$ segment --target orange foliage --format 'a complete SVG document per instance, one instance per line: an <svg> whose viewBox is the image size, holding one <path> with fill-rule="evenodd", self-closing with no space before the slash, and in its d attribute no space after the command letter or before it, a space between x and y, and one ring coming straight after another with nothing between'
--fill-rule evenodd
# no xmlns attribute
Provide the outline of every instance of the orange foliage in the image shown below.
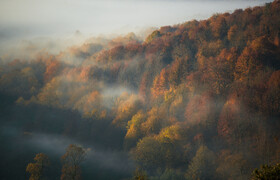
<svg viewBox="0 0 280 180"><path fill-rule="evenodd" d="M55 60L51 60L47 62L46 66L46 70L44 75L44 79L46 83L47 82L51 80L54 76L56 76L61 66L61 63L59 61Z"/></svg>
<svg viewBox="0 0 280 180"><path fill-rule="evenodd" d="M152 89L151 90L152 96L155 98L164 94L164 92L168 90L168 81L166 69L162 69L161 73L157 76L156 76L154 80Z"/></svg>
<svg viewBox="0 0 280 180"><path fill-rule="evenodd" d="M208 94L207 93L200 95L196 95L192 98L190 100L187 106L185 111L185 115L186 121L190 123L191 124L203 124L208 122L206 121L211 121L215 112L214 105L214 103L211 96Z"/></svg>
<svg viewBox="0 0 280 180"><path fill-rule="evenodd" d="M271 75L271 76L268 82L267 81L268 87L267 91L265 94L263 98L263 99L265 110L269 115L274 115L279 116L280 114L280 70L276 71Z"/></svg>

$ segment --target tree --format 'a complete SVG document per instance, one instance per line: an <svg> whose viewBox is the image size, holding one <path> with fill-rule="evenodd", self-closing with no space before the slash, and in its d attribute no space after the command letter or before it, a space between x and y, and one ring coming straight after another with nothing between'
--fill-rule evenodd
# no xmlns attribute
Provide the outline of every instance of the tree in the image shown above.
<svg viewBox="0 0 280 180"><path fill-rule="evenodd" d="M262 104L265 112L270 115L273 116L279 116L280 114L280 70L273 72L267 83L268 88L265 94L264 93L263 101L264 103Z"/></svg>
<svg viewBox="0 0 280 180"><path fill-rule="evenodd" d="M53 56L49 57L49 58L46 63L46 70L44 74L44 80L45 82L49 82L51 79L55 77L62 68L62 65L60 61L56 60L54 56Z"/></svg>
<svg viewBox="0 0 280 180"><path fill-rule="evenodd" d="M245 157L243 153L234 153L229 150L223 150L218 153L219 158L218 156L217 168L216 171L219 176L220 179L228 179L229 177L232 179L248 179L249 176L250 178L250 174L248 174L250 167L250 165L248 161Z"/></svg>
<svg viewBox="0 0 280 180"><path fill-rule="evenodd" d="M191 69L187 66L189 66L188 58L187 55L184 59L182 58L177 58L177 59L173 61L172 65L169 71L169 75L168 79L170 84L174 86L176 86L180 85L183 79L184 79L188 72L188 69Z"/></svg>
<svg viewBox="0 0 280 180"><path fill-rule="evenodd" d="M128 149L135 146L139 138L140 139L143 135L143 133L141 131L141 124L145 121L146 117L146 116L142 110L140 110L137 114L136 113L128 123L127 128L127 132L125 138L125 147Z"/></svg>
<svg viewBox="0 0 280 180"><path fill-rule="evenodd" d="M204 93L200 95L195 95L195 96L191 98L185 110L185 118L188 123L193 125L195 124L199 124L204 126L205 127L210 127L213 123L215 120L215 111L216 111L215 107L215 103L211 94L207 93Z"/></svg>
<svg viewBox="0 0 280 180"><path fill-rule="evenodd" d="M142 104L141 103L137 96L134 94L130 94L126 92L125 91L122 95L115 100L115 104L113 108L114 110L115 108L116 115L113 121L112 120L112 124L123 129L125 129L129 120L137 113L138 109L140 109Z"/></svg>
<svg viewBox="0 0 280 180"><path fill-rule="evenodd" d="M63 165L62 171L61 180L77 180L81 179L81 172L80 165L85 159L86 154L86 150L82 147L77 145L71 144L70 144L66 150L66 153L61 157Z"/></svg>
<svg viewBox="0 0 280 180"><path fill-rule="evenodd" d="M238 58L235 69L235 80L242 80L240 81L248 80L253 77L256 76L257 72L263 70L265 66L266 67L269 67L273 69L280 67L278 58L276 54L277 50L276 51L276 46L270 42L269 38L267 36L263 36L258 38L257 38L253 41L245 48L244 49L242 53Z"/></svg>
<svg viewBox="0 0 280 180"><path fill-rule="evenodd" d="M154 136L152 137L145 137L138 142L136 147L133 152L133 156L136 161L141 167L146 168L150 168L150 170L154 170L158 168L166 168L166 167L170 168L175 166L181 163L182 161L182 150L180 146L170 138L162 136Z"/></svg>
<svg viewBox="0 0 280 180"><path fill-rule="evenodd" d="M279 163L275 165L264 165L260 167L262 168L258 169L255 169L252 174L252 180L275 180L280 179L280 163Z"/></svg>
<svg viewBox="0 0 280 180"><path fill-rule="evenodd" d="M235 41L235 39L237 35L238 28L237 25L233 25L232 28L231 26L228 32L227 37L229 41Z"/></svg>
<svg viewBox="0 0 280 180"><path fill-rule="evenodd" d="M148 43L149 43L154 39L161 36L160 32L157 30L155 31L150 35L146 38L145 42Z"/></svg>
<svg viewBox="0 0 280 180"><path fill-rule="evenodd" d="M159 141L158 141L153 137L145 137L138 142L136 147L133 153L134 158L138 164L145 168L158 167L160 167L164 162L164 157L161 149L161 145Z"/></svg>
<svg viewBox="0 0 280 180"><path fill-rule="evenodd" d="M175 169L171 169L167 168L162 172L161 171L157 172L157 175L150 178L152 180L183 180L185 179L182 173L179 171Z"/></svg>
<svg viewBox="0 0 280 180"><path fill-rule="evenodd" d="M167 71L166 69L162 69L161 73L157 76L156 76L154 80L152 89L151 90L153 97L156 98L159 96L164 94L168 89L168 82Z"/></svg>
<svg viewBox="0 0 280 180"><path fill-rule="evenodd" d="M50 161L47 155L46 155L42 153L39 153L35 156L34 161L35 161L34 163L30 163L27 165L26 172L29 172L31 175L29 179L30 180L39 180L43 179L42 177L47 166L48 167L50 165Z"/></svg>
<svg viewBox="0 0 280 180"><path fill-rule="evenodd" d="M167 116L165 108L160 107L153 107L148 113L147 120L141 124L141 130L146 134L155 134L159 133L162 128L167 126L168 124L167 120L166 119Z"/></svg>
<svg viewBox="0 0 280 180"><path fill-rule="evenodd" d="M225 18L221 15L216 18L217 17L213 16L212 19L214 18L214 20L215 21L211 22L212 32L214 36L214 37L219 38L223 38L227 33L227 24Z"/></svg>
<svg viewBox="0 0 280 180"><path fill-rule="evenodd" d="M201 67L203 71L203 73L202 80L207 83L212 91L216 94L222 94L226 93L234 79L234 62L237 57L236 54L236 50L233 48L229 51L225 49L222 50L219 55L214 58L213 57L207 58L202 58L203 61Z"/></svg>
<svg viewBox="0 0 280 180"><path fill-rule="evenodd" d="M148 180L148 178L147 173L139 168L137 168L134 173L133 180Z"/></svg>
<svg viewBox="0 0 280 180"><path fill-rule="evenodd" d="M209 150L207 146L202 145L197 151L188 168L186 175L185 174L186 179L198 179L202 180L207 179L215 179L215 154L210 150Z"/></svg>

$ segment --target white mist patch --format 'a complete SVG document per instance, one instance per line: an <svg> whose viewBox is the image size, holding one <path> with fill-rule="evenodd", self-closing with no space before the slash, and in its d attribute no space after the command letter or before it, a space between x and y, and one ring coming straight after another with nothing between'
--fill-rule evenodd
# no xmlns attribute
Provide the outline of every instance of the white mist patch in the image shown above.
<svg viewBox="0 0 280 180"><path fill-rule="evenodd" d="M120 96L124 93L126 93L130 94L134 92L132 90L122 86L114 86L112 87L108 87L104 88L103 92L102 90L102 95L105 97L116 97Z"/></svg>
<svg viewBox="0 0 280 180"><path fill-rule="evenodd" d="M25 151L30 148L39 152L43 152L49 156L54 156L59 159L65 152L67 147L71 144L81 145L84 149L85 148L87 153L85 163L89 165L93 165L99 167L116 171L123 173L129 172L133 170L135 165L128 157L127 153L119 151L106 150L96 146L83 143L77 140L67 137L59 135L53 134L49 134L33 132L24 132L19 128L11 126L3 126L0 128L1 132L0 135L6 138L11 140L10 144L22 143L26 149L20 149L21 151Z"/></svg>
<svg viewBox="0 0 280 180"><path fill-rule="evenodd" d="M79 144L77 141L64 137L56 135L48 134L30 133L28 138L26 139L26 143L30 146L36 147L37 149L41 149L47 152L51 152L53 154L62 154L66 151L65 150L69 144Z"/></svg>
<svg viewBox="0 0 280 180"><path fill-rule="evenodd" d="M68 48L74 45L80 45L84 42L86 38L83 36L78 36L73 33L72 35L66 36L57 37L53 36L23 37L9 37L1 37L1 34L0 37L0 57L1 57L3 61L11 61L15 59L27 60L31 60L36 59L36 55L44 53L56 55ZM1 28L0 30L0 35L1 33Z"/></svg>
<svg viewBox="0 0 280 180"><path fill-rule="evenodd" d="M65 153L66 148L71 144L75 144L80 145L85 148L87 153L86 156L86 164L95 164L98 166L116 171L125 172L133 169L134 165L132 161L128 160L128 156L126 153L118 151L110 151L106 150L86 144L80 142L69 138L57 135L50 134L30 133L30 137L26 141L27 144L32 147L43 150L44 152L48 152L55 155L60 156Z"/></svg>
<svg viewBox="0 0 280 180"><path fill-rule="evenodd" d="M131 96L129 95L133 95L137 96L135 91L132 90L126 87L122 86L107 86L109 87L104 87L101 93L103 98L103 103L105 107L111 109L117 104L114 103L118 103L118 102L117 98L122 99L122 97L126 97L127 98Z"/></svg>

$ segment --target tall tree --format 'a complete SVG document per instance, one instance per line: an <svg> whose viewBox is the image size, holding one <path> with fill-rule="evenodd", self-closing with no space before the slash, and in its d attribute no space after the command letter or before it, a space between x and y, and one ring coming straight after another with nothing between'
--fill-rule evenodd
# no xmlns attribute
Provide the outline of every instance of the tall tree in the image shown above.
<svg viewBox="0 0 280 180"><path fill-rule="evenodd" d="M81 171L80 167L81 163L85 160L86 152L86 150L82 147L77 145L71 144L70 144L66 150L66 153L61 157L63 164L61 179L62 180L80 180L81 178Z"/></svg>
<svg viewBox="0 0 280 180"><path fill-rule="evenodd" d="M43 179L43 175L46 168L47 167L50 165L50 161L48 157L48 156L42 153L39 153L35 156L34 161L36 162L32 163L29 163L27 166L26 171L30 173L31 175L29 179L30 180L39 180Z"/></svg>
<svg viewBox="0 0 280 180"><path fill-rule="evenodd" d="M207 146L203 145L202 144L198 150L197 150L196 154L192 160L188 167L187 173L185 175L186 179L198 179L202 180L211 179L215 179L215 154L210 150L209 150Z"/></svg>

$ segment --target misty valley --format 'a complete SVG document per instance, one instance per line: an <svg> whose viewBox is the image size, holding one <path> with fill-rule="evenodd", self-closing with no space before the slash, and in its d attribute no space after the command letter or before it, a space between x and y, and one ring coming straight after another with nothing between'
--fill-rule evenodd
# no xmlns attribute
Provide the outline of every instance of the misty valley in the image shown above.
<svg viewBox="0 0 280 180"><path fill-rule="evenodd" d="M174 25L151 28L142 33L128 33L124 35L104 36L87 38L76 44L69 46L60 42L63 49L55 52L43 48L38 50L42 42L25 42L23 47L0 54L0 180L78 180L82 179L111 180L115 179L130 180L207 180L240 179L269 180L280 179L280 0L275 1L258 6L214 14L209 19L193 20ZM54 43L46 43L51 49L55 49L58 45ZM79 38L81 33L77 30L74 38Z"/></svg>

